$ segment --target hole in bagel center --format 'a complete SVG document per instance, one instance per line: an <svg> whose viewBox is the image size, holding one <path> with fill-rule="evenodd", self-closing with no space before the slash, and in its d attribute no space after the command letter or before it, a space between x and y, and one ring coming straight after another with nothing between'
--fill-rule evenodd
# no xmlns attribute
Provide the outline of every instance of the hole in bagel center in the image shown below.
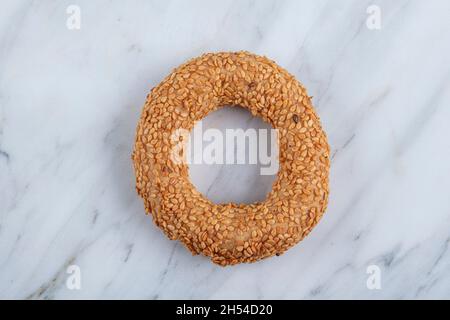
<svg viewBox="0 0 450 320"><path fill-rule="evenodd" d="M225 106L211 113L197 123L190 133L188 148L189 174L191 181L200 193L216 204L230 203L228 202L247 204L264 201L271 190L278 174L278 148L276 132L269 123L265 122L262 118L253 116L247 109L237 106Z"/></svg>

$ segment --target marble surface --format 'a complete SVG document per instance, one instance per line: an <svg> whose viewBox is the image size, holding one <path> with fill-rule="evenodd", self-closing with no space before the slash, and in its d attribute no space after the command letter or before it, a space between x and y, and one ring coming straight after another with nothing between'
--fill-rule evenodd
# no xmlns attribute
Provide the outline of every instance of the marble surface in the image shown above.
<svg viewBox="0 0 450 320"><path fill-rule="evenodd" d="M0 298L62 299L99 298L184 298L365 299L450 298L450 38L450 2L445 0L299 1L117 1L8 1L3 1L0 16ZM333 154L330 179L331 193L328 211L309 237L283 255L252 264L221 268L200 256L192 256L181 244L167 239L144 213L142 201L136 194L130 157L136 125L147 92L181 62L205 52L247 50L270 57L294 74L307 88L328 135ZM254 183L259 178L251 167L240 171L226 166L220 170L204 168L204 180L196 173L196 183L207 188L209 198L247 201L264 194L268 181ZM69 266L76 265L81 272L81 290L70 290L66 284ZM368 6L375 4L381 11L381 30L367 28ZM212 120L238 118L249 126L260 126L247 114L224 110ZM81 29L67 29L68 5L77 5L80 10ZM367 287L368 267L375 264L380 270L381 288L372 290Z"/></svg>

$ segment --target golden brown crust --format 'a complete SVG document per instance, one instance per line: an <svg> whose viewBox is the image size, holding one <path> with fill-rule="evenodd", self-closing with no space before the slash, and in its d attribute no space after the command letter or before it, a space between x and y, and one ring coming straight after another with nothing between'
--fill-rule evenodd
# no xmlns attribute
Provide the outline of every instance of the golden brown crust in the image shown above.
<svg viewBox="0 0 450 320"><path fill-rule="evenodd" d="M269 59L246 52L205 54L189 61L176 69L148 95L137 129L136 140L133 155L137 191L143 199L147 213L151 213L155 222L170 239L178 239L194 254L203 254L212 258L213 263L225 265L256 261L285 251L305 237L317 223L325 211L328 199L329 147L318 117L315 113L305 89L293 76ZM170 138L174 130L181 128L191 130L196 122L223 105L241 105L271 124L279 133L279 160L280 168L272 190L264 202L245 205L232 203L215 205L196 190L189 180L187 163L174 163L171 159L171 153L174 143Z"/></svg>

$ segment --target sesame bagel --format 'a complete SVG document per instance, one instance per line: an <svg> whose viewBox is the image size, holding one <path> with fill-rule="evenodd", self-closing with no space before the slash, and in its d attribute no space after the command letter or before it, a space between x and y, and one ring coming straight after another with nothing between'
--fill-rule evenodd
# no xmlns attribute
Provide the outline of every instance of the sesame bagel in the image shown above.
<svg viewBox="0 0 450 320"><path fill-rule="evenodd" d="M179 240L194 254L202 254L211 258L214 263L225 266L246 262L253 262L268 257L281 254L304 238L318 222L326 209L328 199L329 149L326 136L305 89L293 76L269 59L246 52L207 53L178 67L148 94L138 125L133 154L137 193L143 198L146 212L152 215L155 223L170 239ZM278 132L279 170L271 191L265 201L247 205L233 203L215 204L199 193L190 181L186 162L173 161L171 153L176 143L171 137L177 129L192 130L195 123L223 105L240 105L272 125Z"/></svg>

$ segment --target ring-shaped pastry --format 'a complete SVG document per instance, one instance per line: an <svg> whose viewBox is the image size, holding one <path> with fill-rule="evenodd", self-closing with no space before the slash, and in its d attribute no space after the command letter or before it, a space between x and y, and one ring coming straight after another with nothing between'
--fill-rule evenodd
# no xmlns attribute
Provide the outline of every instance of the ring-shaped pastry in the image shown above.
<svg viewBox="0 0 450 320"><path fill-rule="evenodd" d="M155 222L170 239L179 240L194 254L201 254L211 257L212 261L220 265L230 265L245 262L252 262L275 255L279 255L303 239L319 221L325 211L328 199L329 149L326 136L305 89L292 75L269 59L246 52L207 53L178 67L149 93L138 125L132 158L134 163L137 191L143 199L147 213L152 215ZM238 105L248 109L254 115L260 117L278 130L279 170L271 191L263 202L248 204L215 204L199 193L190 181L187 163L173 161L172 154L177 142L172 139L174 132L179 129L192 130L195 123L223 105Z"/></svg>

